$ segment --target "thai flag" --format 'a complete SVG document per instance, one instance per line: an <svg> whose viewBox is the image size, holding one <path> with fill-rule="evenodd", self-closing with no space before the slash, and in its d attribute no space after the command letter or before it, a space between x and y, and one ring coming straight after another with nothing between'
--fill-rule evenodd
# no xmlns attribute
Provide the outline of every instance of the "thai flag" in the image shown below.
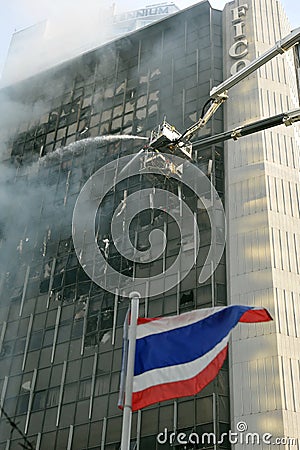
<svg viewBox="0 0 300 450"><path fill-rule="evenodd" d="M176 398L193 395L200 391L215 378L222 366L227 354L228 342L231 330L240 322L248 322L248 323L269 321L273 319L266 309L237 305L197 310L176 316L153 319L139 319L137 328L135 362L133 382L132 410L135 411L155 403Z"/></svg>

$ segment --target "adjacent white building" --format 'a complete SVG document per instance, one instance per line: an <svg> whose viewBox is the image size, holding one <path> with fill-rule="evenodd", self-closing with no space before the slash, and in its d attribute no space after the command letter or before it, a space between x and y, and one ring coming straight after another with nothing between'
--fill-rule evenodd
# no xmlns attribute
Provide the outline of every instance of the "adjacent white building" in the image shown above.
<svg viewBox="0 0 300 450"><path fill-rule="evenodd" d="M226 207L228 224L227 257L228 297L230 303L262 305L268 308L275 321L269 324L240 327L234 334L231 349L231 413L233 429L240 420L247 423L249 432L271 433L275 436L300 438L300 220L299 143L298 126L288 127L283 125L227 144L225 161L226 187ZM223 12L225 77L229 76L273 46L275 42L290 32L290 26L280 3L276 0L247 0L228 3ZM286 54L275 58L230 91L230 97L225 107L225 129L231 129L250 121L266 117L295 108L299 105L293 53L290 49ZM250 446L240 444L234 448L241 449ZM299 448L300 442L296 445L281 448Z"/></svg>

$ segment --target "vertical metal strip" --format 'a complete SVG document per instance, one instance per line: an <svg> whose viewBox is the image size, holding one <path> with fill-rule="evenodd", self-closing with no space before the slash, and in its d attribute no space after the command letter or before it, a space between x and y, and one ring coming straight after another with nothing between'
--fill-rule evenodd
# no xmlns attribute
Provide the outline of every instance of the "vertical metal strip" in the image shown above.
<svg viewBox="0 0 300 450"><path fill-rule="evenodd" d="M148 317L149 305L149 280L147 280L146 283L146 287L145 304L145 309L144 316L147 317Z"/></svg>
<svg viewBox="0 0 300 450"><path fill-rule="evenodd" d="M2 409L4 406L5 398L7 389L8 381L8 376L5 376L2 388L0 402L1 409L0 410L0 419L2 415Z"/></svg>
<svg viewBox="0 0 300 450"><path fill-rule="evenodd" d="M138 239L138 233L139 232L135 231L134 247L133 264L133 274L132 279L135 280L136 274L136 255Z"/></svg>
<svg viewBox="0 0 300 450"><path fill-rule="evenodd" d="M217 434L217 408L216 399L216 395L217 394L213 393L213 427L214 435L216 438ZM216 439L214 442L214 450L218 450L217 449Z"/></svg>
<svg viewBox="0 0 300 450"><path fill-rule="evenodd" d="M141 432L142 414L142 410L138 410L137 415L137 431L136 446L136 450L140 450L140 444Z"/></svg>
<svg viewBox="0 0 300 450"><path fill-rule="evenodd" d="M5 321L4 321L2 326L0 338L0 354L2 350L2 349L5 336L7 326L7 322Z"/></svg>
<svg viewBox="0 0 300 450"><path fill-rule="evenodd" d="M93 418L92 417L93 402L95 385L96 374L98 358L98 354L97 351L94 355L94 359L92 375L91 388L90 398L89 411L89 419Z"/></svg>
<svg viewBox="0 0 300 450"><path fill-rule="evenodd" d="M133 383L135 359L136 342L137 324L138 319L139 315L139 308L140 296L139 292L131 292L130 295L131 302L130 317L130 323L128 333L128 351L126 372L125 391L125 398L123 410L122 430L121 439L121 448L125 450L130 448L130 444L132 424L132 401Z"/></svg>
<svg viewBox="0 0 300 450"><path fill-rule="evenodd" d="M166 269L166 255L167 253L166 248L163 254L163 273L165 273ZM164 224L164 228L165 242L167 242L167 223L165 220Z"/></svg>
<svg viewBox="0 0 300 450"><path fill-rule="evenodd" d="M172 56L171 63L171 82L172 94L174 91L174 59Z"/></svg>
<svg viewBox="0 0 300 450"><path fill-rule="evenodd" d="M104 416L102 429L101 444L101 448L99 449L104 450L105 450L106 433L107 425L107 418L105 417Z"/></svg>
<svg viewBox="0 0 300 450"><path fill-rule="evenodd" d="M198 228L197 219L197 212L194 212L194 256L195 266L197 262L197 258L198 254L197 252L198 246L198 241L197 226Z"/></svg>
<svg viewBox="0 0 300 450"><path fill-rule="evenodd" d="M185 31L184 29L185 33L184 43L185 47L185 54L187 51L187 47L188 35L187 37L188 33L188 24L186 19L185 21Z"/></svg>
<svg viewBox="0 0 300 450"><path fill-rule="evenodd" d="M48 233L46 233L43 240L43 249L42 256L44 257L46 256L47 248L47 241Z"/></svg>
<svg viewBox="0 0 300 450"><path fill-rule="evenodd" d="M182 90L182 125L184 129L185 127L185 113L186 107L185 109L186 97L186 91L184 87Z"/></svg>
<svg viewBox="0 0 300 450"><path fill-rule="evenodd" d="M41 433L38 433L37 436L36 444L35 446L35 450L40 450L41 440Z"/></svg>
<svg viewBox="0 0 300 450"><path fill-rule="evenodd" d="M115 67L114 80L115 85L114 89L116 93L117 79L118 73L120 61L120 51L117 51Z"/></svg>
<svg viewBox="0 0 300 450"><path fill-rule="evenodd" d="M54 278L54 275L56 263L56 258L53 258L51 270L49 286L48 291L48 295L46 307L47 309L49 308L51 292L52 290Z"/></svg>
<svg viewBox="0 0 300 450"><path fill-rule="evenodd" d="M211 63L210 67L211 69L210 86L211 90L215 83L215 65L214 58L215 60L214 49L214 45L215 45L213 33L213 23L212 12L212 8L210 8L210 13L209 22L210 20L209 26L210 30L209 31L210 44L211 54ZM214 119L214 115L211 120L213 121ZM212 121L212 125L213 127L213 123Z"/></svg>
<svg viewBox="0 0 300 450"><path fill-rule="evenodd" d="M199 83L199 50L197 47L196 52L196 79L198 85Z"/></svg>
<svg viewBox="0 0 300 450"><path fill-rule="evenodd" d="M52 349L51 356L51 363L55 362L54 361L56 345L57 341L59 326L61 314L61 311L62 307L60 306L58 306L56 318L55 328L54 333Z"/></svg>
<svg viewBox="0 0 300 450"><path fill-rule="evenodd" d="M82 243L82 248L79 254L78 256L77 254L80 264L82 260L83 249L87 247L85 247L86 243L86 232L87 234L86 230L84 230L82 240L83 238ZM94 267L93 268L94 270Z"/></svg>
<svg viewBox="0 0 300 450"><path fill-rule="evenodd" d="M181 186L182 185L178 184L178 193L179 203L180 213L180 217L182 217L183 210L182 205L182 191Z"/></svg>
<svg viewBox="0 0 300 450"><path fill-rule="evenodd" d="M23 289L21 302L20 306L19 315L20 317L22 315L25 299L27 288L29 278L30 270L30 266L27 266L27 270L26 271L24 284Z"/></svg>
<svg viewBox="0 0 300 450"><path fill-rule="evenodd" d="M162 30L161 35L161 61L163 61L164 47L164 30Z"/></svg>
<svg viewBox="0 0 300 450"><path fill-rule="evenodd" d="M10 446L10 440L9 438L6 442L5 450L9 450Z"/></svg>
<svg viewBox="0 0 300 450"><path fill-rule="evenodd" d="M178 269L177 276L177 288L176 305L176 313L179 314L180 312L180 269Z"/></svg>
<svg viewBox="0 0 300 450"><path fill-rule="evenodd" d="M151 224L153 224L154 218L154 205L153 198L154 192L149 194L149 201L150 205L149 206L151 210ZM136 234L136 238L137 236L137 231L135 232Z"/></svg>
<svg viewBox="0 0 300 450"><path fill-rule="evenodd" d="M31 314L30 317L27 331L25 347L24 352L22 364L22 371L24 371L25 367L26 361L29 345L31 333L33 321L33 314Z"/></svg>
<svg viewBox="0 0 300 450"><path fill-rule="evenodd" d="M71 170L69 170L68 173L66 183L66 187L64 199L64 206L66 205L67 201L68 194L69 190L70 181L68 180L70 180Z"/></svg>
<svg viewBox="0 0 300 450"><path fill-rule="evenodd" d="M59 396L58 409L57 408L56 426L60 425L59 424L60 417L62 402L63 398L64 386L66 373L67 365L67 361L64 361L63 366L61 381Z"/></svg>
<svg viewBox="0 0 300 450"><path fill-rule="evenodd" d="M118 289L116 289L114 303L114 311L113 320L112 337L112 343L113 347L115 345L116 327L117 322L118 304Z"/></svg>
<svg viewBox="0 0 300 450"><path fill-rule="evenodd" d="M215 182L215 148L213 145L212 154L212 161L211 182L211 206L213 210L213 214L215 211L214 207L215 203L215 192L214 188ZM212 259L211 264L211 287L212 303L212 307L216 306L215 305L215 280L214 269L215 271L214 263L214 259ZM212 241L211 245L215 255L216 247L216 233L212 233Z"/></svg>
<svg viewBox="0 0 300 450"><path fill-rule="evenodd" d="M67 450L71 450L72 448L73 434L74 430L74 426L72 425L70 425L68 438L67 449Z"/></svg>
<svg viewBox="0 0 300 450"><path fill-rule="evenodd" d="M81 351L81 356L83 355L84 351L85 338L87 326L87 322L89 307L89 296L86 303L86 308L84 312L83 333L82 331Z"/></svg>
<svg viewBox="0 0 300 450"><path fill-rule="evenodd" d="M5 279L5 275L3 272L0 276L0 295L1 295L3 288Z"/></svg>
<svg viewBox="0 0 300 450"><path fill-rule="evenodd" d="M33 374L33 375L30 386L30 394L27 412L26 420L25 424L24 433L27 434L29 425L30 417L33 401L35 387L37 376L37 369L34 369Z"/></svg>
<svg viewBox="0 0 300 450"><path fill-rule="evenodd" d="M211 168L210 180L211 196L211 207L214 207L215 203L215 188L214 190L215 182L215 147L213 146L211 158L212 163Z"/></svg>
<svg viewBox="0 0 300 450"><path fill-rule="evenodd" d="M138 72L140 72L141 60L141 54L142 42L143 41L139 40L138 56Z"/></svg>
<svg viewBox="0 0 300 450"><path fill-rule="evenodd" d="M216 306L215 305L215 286L214 279L215 281L214 272L214 262L212 259L211 264L211 289L212 303L212 307Z"/></svg>
<svg viewBox="0 0 300 450"><path fill-rule="evenodd" d="M128 81L127 77L124 82L124 88L123 99L122 103L123 111L125 111L126 101L126 96ZM124 126L124 115L123 113L122 120L122 129ZM114 187L115 189L115 184Z"/></svg>
<svg viewBox="0 0 300 450"><path fill-rule="evenodd" d="M175 399L173 405L173 431L175 434L177 430L178 416L178 403L177 399Z"/></svg>

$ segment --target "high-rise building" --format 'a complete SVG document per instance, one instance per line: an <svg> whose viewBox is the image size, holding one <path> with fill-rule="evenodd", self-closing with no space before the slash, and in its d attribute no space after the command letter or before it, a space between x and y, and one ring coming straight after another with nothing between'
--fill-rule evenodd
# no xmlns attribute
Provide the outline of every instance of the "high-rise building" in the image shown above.
<svg viewBox="0 0 300 450"><path fill-rule="evenodd" d="M247 64L289 32L287 21L279 3L273 0L247 0L244 5L230 2L221 13L205 1L18 83L11 84L0 92L4 112L1 130L0 306L0 450L15 450L28 439L35 449L111 450L120 448L122 414L117 407L123 328L129 300L120 291L107 292L91 281L78 261L72 239L72 214L79 193L90 176L98 169L123 156L137 153L145 143L142 139L166 117L171 124L183 132L199 118L212 88ZM126 208L126 197L145 188L160 188L174 193L192 209L200 231L200 249L196 263L188 275L173 288L158 296L142 299L141 314L149 317L183 312L193 309L237 303L267 306L275 319L272 324L246 325L235 332L229 357L216 379L197 395L152 406L133 414L132 449L172 448L169 442L163 445L157 442L157 435L166 428L169 432L215 433L217 437L244 420L251 432L268 433L300 438L298 415L300 406L298 345L299 255L299 152L296 129L281 127L233 142L194 150L194 162L208 177L224 203L229 231L226 252L208 280L199 285L198 279L210 249L212 233L209 216L190 189L163 175L150 177L142 172L118 184L106 194L96 218L95 233L99 247L111 266L128 277L153 277L169 268L179 251L181 231L169 213L173 206L168 204L165 211L150 208L138 214L130 228L130 239L140 252L149 248L149 233L157 227L167 233L166 251L153 262L133 263L119 253L112 240L110 225L114 211L121 203ZM197 137L209 136L254 120L291 109L299 103L293 51L273 60L231 90L224 111L219 110ZM231 448L225 438L222 443L206 442L206 449ZM193 251L193 241L188 234L183 242L186 252ZM203 448L193 444L179 444L177 448ZM112 175L107 167L103 175L108 181ZM133 139L122 139L119 134L137 136ZM215 246L222 245L216 232Z"/></svg>
<svg viewBox="0 0 300 450"><path fill-rule="evenodd" d="M225 146L226 212L229 230L227 242L227 278L229 303L261 304L269 308L275 321L269 326L256 326L250 330L243 328L234 335L231 365L231 416L233 421L244 420L252 431L273 433L282 436L300 437L299 408L300 396L299 375L299 275L300 251L299 242L299 204L300 196L299 173L299 128L281 126L270 130L264 131ZM252 0L242 5L237 2L228 4L225 9L223 18L224 54L224 74L225 78L270 48L282 37L290 32L289 24L279 2L264 0ZM296 108L299 104L298 90L293 55L291 51L272 60L230 91L230 98L224 109L225 129L231 129L245 123L249 118L263 118Z"/></svg>

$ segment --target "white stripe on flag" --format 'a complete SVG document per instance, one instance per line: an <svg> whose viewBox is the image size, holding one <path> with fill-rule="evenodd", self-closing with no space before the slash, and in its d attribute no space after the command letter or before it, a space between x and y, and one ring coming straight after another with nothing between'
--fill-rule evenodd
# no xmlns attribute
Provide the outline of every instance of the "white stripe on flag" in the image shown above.
<svg viewBox="0 0 300 450"><path fill-rule="evenodd" d="M133 381L133 392L138 392L154 386L166 383L169 383L186 380L192 378L204 370L217 356L226 346L228 344L229 334L211 350L207 353L199 358L190 362L183 364L150 370L142 374L134 376Z"/></svg>
<svg viewBox="0 0 300 450"><path fill-rule="evenodd" d="M151 335L157 334L190 325L210 316L223 309L229 308L227 307L216 307L212 308L208 308L190 311L179 315L159 318L150 322L143 324L138 325L137 330L137 339L139 339Z"/></svg>

